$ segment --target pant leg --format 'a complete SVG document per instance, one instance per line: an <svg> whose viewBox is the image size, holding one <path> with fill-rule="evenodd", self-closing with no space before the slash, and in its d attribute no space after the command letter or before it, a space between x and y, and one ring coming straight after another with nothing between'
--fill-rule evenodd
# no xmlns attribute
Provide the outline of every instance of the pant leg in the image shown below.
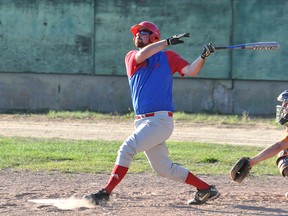
<svg viewBox="0 0 288 216"><path fill-rule="evenodd" d="M173 118L166 115L155 116L135 121L135 126L136 128L132 135L125 140L118 151L118 155L116 160L116 164L126 167L130 167L131 161L132 163L133 158L137 153L145 151L150 149L154 147L167 140L171 135L174 127Z"/></svg>
<svg viewBox="0 0 288 216"><path fill-rule="evenodd" d="M161 176L171 180L177 181L183 183L185 183L185 181L187 177L189 171L183 167L176 164L171 161L168 156L168 150L167 146L165 142L162 143L150 149L145 151L145 154L148 159L151 166L155 172Z"/></svg>

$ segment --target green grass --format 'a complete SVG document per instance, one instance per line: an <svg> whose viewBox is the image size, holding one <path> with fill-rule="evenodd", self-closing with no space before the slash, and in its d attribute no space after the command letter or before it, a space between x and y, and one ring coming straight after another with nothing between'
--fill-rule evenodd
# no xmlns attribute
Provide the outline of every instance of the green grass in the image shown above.
<svg viewBox="0 0 288 216"><path fill-rule="evenodd" d="M276 126L280 125L275 122L275 116L251 116L246 112L244 112L240 115L225 115L215 114L199 113L195 113L175 112L173 116L175 121L182 121L187 122L187 121L196 123L215 124L251 124L264 123ZM48 119L79 119L102 120L130 120L132 121L134 117L134 113L132 112L127 113L123 114L115 113L100 113L88 111L49 111L47 115Z"/></svg>
<svg viewBox="0 0 288 216"><path fill-rule="evenodd" d="M30 170L34 171L47 170L57 170L63 172L78 172L97 173L101 172L110 173L116 158L118 149L122 142L94 141L75 141L55 139L10 138L0 138L0 169L11 168L17 170ZM209 143L185 142L168 142L170 157L172 161L181 165L187 168L196 174L224 174L228 175L231 168L240 157L244 156L248 156L252 157L263 149L263 147L224 145ZM174 120L180 122L202 123L209 124L254 124L263 123L272 125L277 127L274 117L266 117L250 116L245 112L241 115L221 115L215 114L174 112ZM50 111L46 114L41 114L41 116L52 120L66 119L71 120L87 120L91 121L106 120L133 121L134 113L132 112L124 114L112 113L100 113L88 111ZM259 175L280 175L275 163L275 157L260 163L252 169L252 174ZM152 172L148 162L143 153L139 153L134 159L129 172ZM17 114L22 117L33 117L39 114L27 114Z"/></svg>
<svg viewBox="0 0 288 216"><path fill-rule="evenodd" d="M10 138L0 138L0 169L10 168L16 170L48 171L55 170L63 172L104 173L110 173L113 167L121 142L95 141L75 141L55 139ZM196 174L229 174L230 169L241 156L253 156L264 148L245 146L224 145L209 143L185 142L168 142L170 157L174 162L187 168ZM257 175L280 175L275 163L275 157L261 163L253 168L252 174ZM152 172L148 162L143 153L139 153L135 158L129 171L133 173L146 172Z"/></svg>
<svg viewBox="0 0 288 216"><path fill-rule="evenodd" d="M242 124L259 123L259 121L273 124L275 122L274 118L269 117L267 118L260 117L254 116L255 117L249 116L246 112L241 115L222 115L216 114L196 113L192 114L181 112L176 112L174 116L174 119L180 121L190 121L198 123L225 124Z"/></svg>
<svg viewBox="0 0 288 216"><path fill-rule="evenodd" d="M53 119L82 119L101 120L113 120L117 119L121 120L128 119L133 119L134 117L134 113L132 112L124 114L114 113L102 113L87 111L49 111L47 115L48 118Z"/></svg>

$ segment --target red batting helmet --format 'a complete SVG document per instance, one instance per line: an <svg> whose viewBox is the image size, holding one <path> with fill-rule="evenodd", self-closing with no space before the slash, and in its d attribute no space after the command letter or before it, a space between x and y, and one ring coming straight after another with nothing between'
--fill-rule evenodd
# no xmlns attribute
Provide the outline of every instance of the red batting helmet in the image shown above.
<svg viewBox="0 0 288 216"><path fill-rule="evenodd" d="M153 33L150 36L150 41L153 42L159 41L161 36L160 29L153 23L148 21L144 21L140 23L132 26L131 28L131 32L134 36L135 37L139 29L144 28L149 30Z"/></svg>

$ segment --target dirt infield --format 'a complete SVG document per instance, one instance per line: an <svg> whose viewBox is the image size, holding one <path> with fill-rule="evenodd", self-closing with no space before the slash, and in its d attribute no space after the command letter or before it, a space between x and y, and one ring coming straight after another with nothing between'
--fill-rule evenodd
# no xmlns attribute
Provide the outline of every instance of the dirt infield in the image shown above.
<svg viewBox="0 0 288 216"><path fill-rule="evenodd" d="M288 202L283 195L287 192L287 179L280 176L250 177L240 184L230 181L228 175L206 176L199 176L208 182L216 185L221 194L218 199L201 206L189 206L185 203L194 196L195 189L182 184L159 177L155 173L130 174L124 179L114 191L110 200L107 204L100 206L94 206L82 205L79 199L84 194L96 191L105 185L110 173L96 175L79 173L74 174L55 172L41 172L37 173L28 171L16 172L10 169L0 170L0 215L107 215L139 215L161 215L165 216L184 215L274 215L288 215ZM23 137L36 137L74 139L84 139L123 140L133 131L133 122L126 121L122 122L116 121L105 122L101 121L94 122L82 120L68 121L48 120L40 116L28 117L23 117L8 115L0 115L0 137L18 136ZM209 125L175 122L175 130L170 140L184 140L209 142L266 146L273 143L283 136L283 130L266 125L235 126ZM34 203L30 201L40 200L44 200L43 203ZM77 200L78 207L73 201ZM62 201L67 201L65 206Z"/></svg>

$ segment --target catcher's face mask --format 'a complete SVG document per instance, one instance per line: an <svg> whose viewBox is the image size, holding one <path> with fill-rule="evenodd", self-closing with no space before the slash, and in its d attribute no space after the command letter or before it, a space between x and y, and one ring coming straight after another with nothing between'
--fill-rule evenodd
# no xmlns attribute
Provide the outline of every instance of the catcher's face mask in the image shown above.
<svg viewBox="0 0 288 216"><path fill-rule="evenodd" d="M276 108L276 121L282 125L288 126L288 90L287 90L283 92L278 96L277 100L282 102L282 105L277 105Z"/></svg>
<svg viewBox="0 0 288 216"><path fill-rule="evenodd" d="M281 106L279 105L276 106L276 121L282 125L284 125L288 126L288 102L283 102Z"/></svg>

